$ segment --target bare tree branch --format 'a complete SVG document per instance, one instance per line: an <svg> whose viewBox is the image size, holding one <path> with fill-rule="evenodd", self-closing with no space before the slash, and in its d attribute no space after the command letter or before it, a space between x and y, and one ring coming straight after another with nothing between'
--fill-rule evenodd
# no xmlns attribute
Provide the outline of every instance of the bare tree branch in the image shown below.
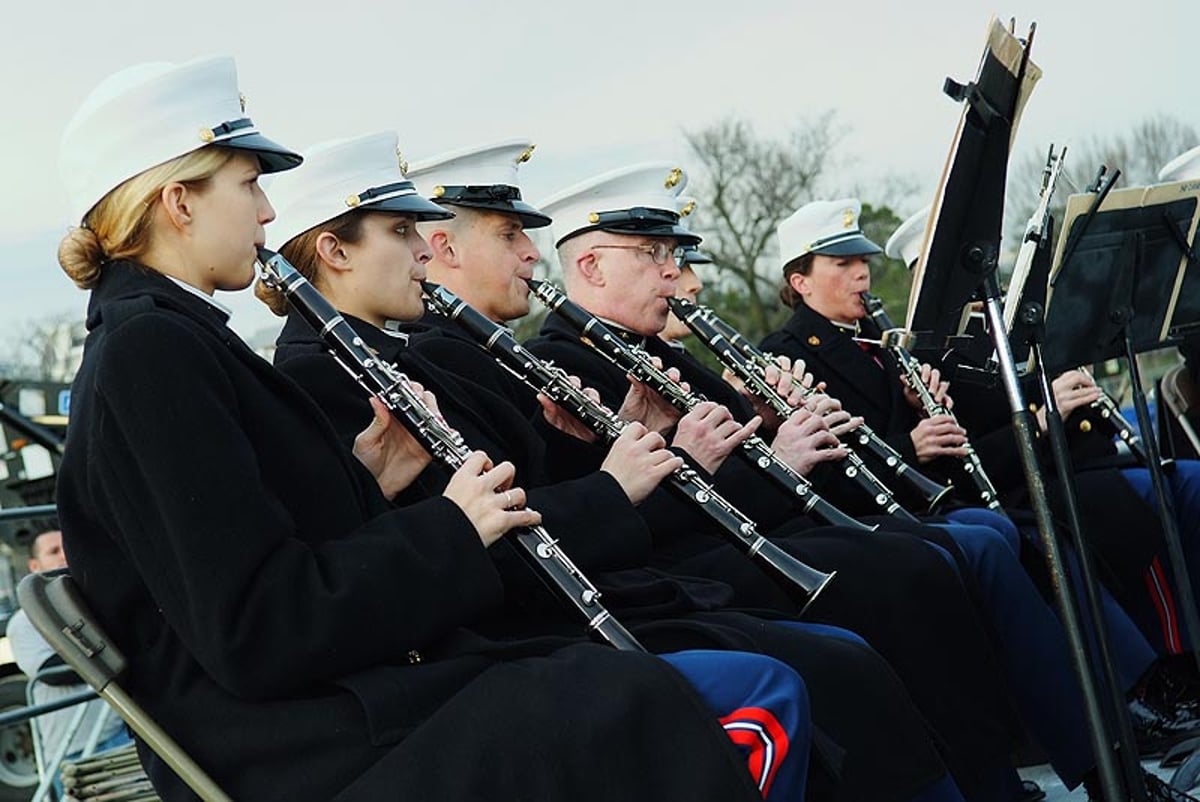
<svg viewBox="0 0 1200 802"><path fill-rule="evenodd" d="M1065 166L1065 179L1057 189L1051 209L1060 221L1067 196L1083 191L1093 180L1101 165L1107 166L1109 173L1120 168L1121 175L1116 184L1116 188L1143 186L1156 183L1158 170L1174 157L1200 143L1200 135L1194 127L1166 114L1141 120L1125 133L1110 137L1093 136L1081 142L1069 143ZM1027 152L1011 166L1006 202L1005 233L1011 249L1014 253L1026 223L1036 206L1048 144L1043 144ZM1056 150L1063 146L1056 142Z"/></svg>
<svg viewBox="0 0 1200 802"><path fill-rule="evenodd" d="M704 248L714 259L713 271L705 280L731 302L723 311L746 334L757 338L775 326L783 317L776 295L779 278L774 233L779 222L804 203L817 197L818 183L843 132L834 125L833 113L826 113L792 131L783 142L758 137L747 122L733 118L724 119L704 129L684 134L699 164L695 184L699 204L692 227L704 237Z"/></svg>

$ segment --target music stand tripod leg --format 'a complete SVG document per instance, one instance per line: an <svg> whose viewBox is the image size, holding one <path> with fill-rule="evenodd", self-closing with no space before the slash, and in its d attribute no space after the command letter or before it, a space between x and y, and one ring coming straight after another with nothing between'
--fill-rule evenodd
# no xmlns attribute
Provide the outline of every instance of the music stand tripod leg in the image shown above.
<svg viewBox="0 0 1200 802"><path fill-rule="evenodd" d="M1081 611L1071 590L1059 535L1054 524L1034 443L1035 420L1027 405L1018 378L999 300L1000 292L993 272L989 272L982 281L985 307L999 365L999 372L1008 398L1023 471L1026 478L1031 505L1034 512L1074 668L1079 681L1100 784L1107 799L1146 800L1146 792L1141 780L1140 769L1129 773L1124 765L1119 766L1113 750L1109 724L1114 717L1106 716L1081 621ZM1136 756L1136 749L1122 748L1122 752ZM1116 709L1112 714L1119 718L1125 711ZM1096 626L1095 631L1100 635L1102 627Z"/></svg>
<svg viewBox="0 0 1200 802"><path fill-rule="evenodd" d="M1087 540L1079 512L1078 497L1064 421L1058 408L1046 370L1040 342L1041 326L1035 323L1030 332L1030 346L1046 408L1047 428L1056 471L1060 479L1065 512L1077 555L1081 575L1079 583L1084 591L1093 625L1096 664L1101 674L1101 683L1108 692L1109 703L1108 716L1121 748L1119 754L1126 777L1135 777L1139 788L1142 783L1136 743L1121 687L1117 678L1099 593L1099 582L1091 545ZM1041 315L1040 304L1038 308L1035 314Z"/></svg>

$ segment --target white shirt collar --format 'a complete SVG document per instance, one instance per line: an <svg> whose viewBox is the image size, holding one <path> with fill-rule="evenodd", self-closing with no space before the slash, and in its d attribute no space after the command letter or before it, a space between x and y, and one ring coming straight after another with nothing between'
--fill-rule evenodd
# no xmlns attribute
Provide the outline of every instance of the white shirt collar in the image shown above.
<svg viewBox="0 0 1200 802"><path fill-rule="evenodd" d="M608 327L618 333L623 333L633 337L639 338L640 344L644 345L647 340L646 337L635 332L623 325L607 318L598 315L595 317Z"/></svg>
<svg viewBox="0 0 1200 802"><path fill-rule="evenodd" d="M856 337L860 335L860 322L856 321L852 324L847 324L837 321L830 320L829 322L836 328L843 332L848 334L853 337Z"/></svg>
<svg viewBox="0 0 1200 802"><path fill-rule="evenodd" d="M406 344L409 342L409 335L405 332L399 330L399 326L403 325L404 321L396 320L386 320L382 332L390 337L401 341Z"/></svg>
<svg viewBox="0 0 1200 802"><path fill-rule="evenodd" d="M181 288L201 299L223 314L226 322L232 317L232 309L215 300L214 298L195 287L175 277L168 275L162 274L168 279Z"/></svg>

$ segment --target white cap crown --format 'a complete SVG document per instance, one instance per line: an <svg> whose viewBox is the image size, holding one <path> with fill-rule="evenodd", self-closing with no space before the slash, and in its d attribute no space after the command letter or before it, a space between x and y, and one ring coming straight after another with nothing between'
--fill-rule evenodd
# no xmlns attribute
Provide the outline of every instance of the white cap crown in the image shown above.
<svg viewBox="0 0 1200 802"><path fill-rule="evenodd" d="M137 64L108 77L91 92L69 122L61 142L59 167L68 195L72 220L79 221L110 191L141 172L213 143L246 149L258 155L266 173L298 166L301 157L261 136L243 110L244 100L238 89L236 65L229 56L212 56L180 64L161 62Z"/></svg>
<svg viewBox="0 0 1200 802"><path fill-rule="evenodd" d="M894 231L885 244L885 252L888 257L902 261L907 266L911 266L920 256L928 220L932 207L928 205L908 218Z"/></svg>
<svg viewBox="0 0 1200 802"><path fill-rule="evenodd" d="M619 233L674 237L682 244L697 244L701 239L679 225L678 196L687 183L687 173L669 162L652 162L625 167L591 178L557 193L540 204L541 208L554 219L553 228L556 244L576 235L593 230L602 230Z"/></svg>
<svg viewBox="0 0 1200 802"><path fill-rule="evenodd" d="M1167 183L1185 181L1200 178L1200 145L1181 154L1173 159L1158 172L1158 179L1160 183Z"/></svg>
<svg viewBox="0 0 1200 802"><path fill-rule="evenodd" d="M527 139L515 139L467 148L439 155L414 163L406 169L407 178L415 183L421 193L444 204L511 213L518 216L526 228L544 227L550 223L550 218L523 200L518 177L519 166L530 159L535 149L534 143Z"/></svg>
<svg viewBox="0 0 1200 802"><path fill-rule="evenodd" d="M355 209L408 213L419 219L443 219L454 215L420 196L412 183L402 175L398 153L398 135L393 131L384 131L358 137L331 141L315 145L306 151L306 162L300 169L278 176L267 187L269 196L276 210L277 219L268 231L274 246L279 247L308 230Z"/></svg>
<svg viewBox="0 0 1200 802"><path fill-rule="evenodd" d="M839 256L868 255L881 253L882 249L863 235L859 222L862 204L856 199L849 198L836 200L809 202L779 224L777 231L779 241L781 266L785 268L790 262L809 253Z"/></svg>
<svg viewBox="0 0 1200 802"><path fill-rule="evenodd" d="M679 226L689 231L693 231L689 218L696 210L698 203L694 197L688 196L680 196L676 198L677 210L680 216ZM683 263L687 265L700 264L712 264L713 260L710 255L700 250L699 245L684 245Z"/></svg>

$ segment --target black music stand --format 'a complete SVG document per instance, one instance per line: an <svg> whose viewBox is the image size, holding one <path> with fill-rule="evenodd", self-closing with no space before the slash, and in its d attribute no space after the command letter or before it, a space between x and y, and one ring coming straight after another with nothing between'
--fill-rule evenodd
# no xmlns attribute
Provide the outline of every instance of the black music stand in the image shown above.
<svg viewBox="0 0 1200 802"><path fill-rule="evenodd" d="M1050 284L1051 296L1046 319L1045 369L1054 375L1079 365L1123 357L1129 366L1134 403L1177 590L1194 657L1200 666L1200 620L1181 544L1173 502L1163 474L1161 456L1142 385L1136 354L1179 343L1182 334L1200 325L1200 300L1182 295L1200 270L1192 247L1200 214L1200 192L1185 191L1183 183L1150 188L1138 188L1097 196L1073 196L1068 203L1067 220Z"/></svg>
<svg viewBox="0 0 1200 802"><path fill-rule="evenodd" d="M1024 399L1002 315L997 271L1007 167L1011 142L1024 104L1041 71L1028 60L1034 29L1023 44L993 18L976 81L965 86L946 80L946 93L965 105L932 208L921 256L915 269L906 327L912 334L913 351L944 353L958 334L963 308L974 296L983 298L1019 446L1021 460L1073 662L1080 684L1100 782L1107 799L1146 799L1124 702L1112 681L1103 625L1092 626L1099 653L1094 656L1089 646L1050 508L1034 444L1035 421ZM1113 751L1110 724L1115 724L1123 746L1119 762ZM1080 553L1085 588L1089 586L1086 553ZM1089 606L1095 611L1098 593L1090 586Z"/></svg>

